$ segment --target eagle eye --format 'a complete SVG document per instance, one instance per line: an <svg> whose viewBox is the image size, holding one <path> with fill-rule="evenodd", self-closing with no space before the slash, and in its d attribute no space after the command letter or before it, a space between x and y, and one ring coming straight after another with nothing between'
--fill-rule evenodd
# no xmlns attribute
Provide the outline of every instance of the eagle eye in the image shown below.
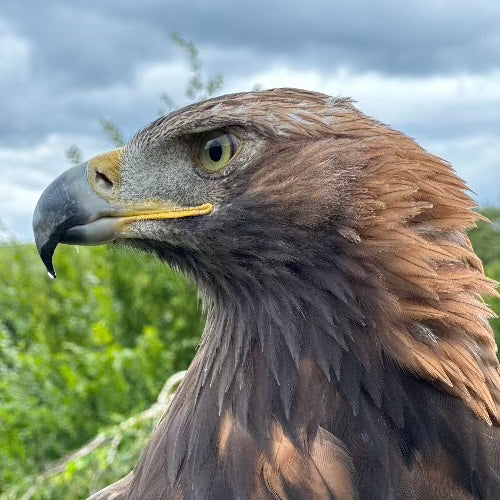
<svg viewBox="0 0 500 500"><path fill-rule="evenodd" d="M211 131L201 136L198 154L199 163L202 169L210 173L217 172L224 168L235 154L239 146L240 142L234 135L221 131Z"/></svg>

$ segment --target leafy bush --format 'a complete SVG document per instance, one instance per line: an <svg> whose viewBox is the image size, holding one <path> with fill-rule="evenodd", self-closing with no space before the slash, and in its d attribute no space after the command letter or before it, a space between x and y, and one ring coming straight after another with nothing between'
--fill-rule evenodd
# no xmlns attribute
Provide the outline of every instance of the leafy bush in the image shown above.
<svg viewBox="0 0 500 500"><path fill-rule="evenodd" d="M78 254L73 247L61 247L56 254L56 265L60 278L53 283L46 275L33 245L0 247L0 454L0 489L22 480L27 474L38 473L47 464L86 442L103 427L118 422L150 405L169 375L187 367L195 352L203 326L195 290L164 265L145 255L139 259L131 253L120 253L104 248L81 248Z"/></svg>
<svg viewBox="0 0 500 500"><path fill-rule="evenodd" d="M481 213L491 221L491 223L480 221L477 225L477 229L470 231L469 235L475 251L482 260L485 266L485 271L486 275L500 283L500 208L490 207L481 210ZM486 301L497 315L500 316L500 298L495 298L487 297ZM497 317L491 320L495 335L496 342L500 347L500 318Z"/></svg>
<svg viewBox="0 0 500 500"><path fill-rule="evenodd" d="M498 316L500 316L500 298L498 297L493 298L489 297L485 300L490 306L493 310L496 313L497 317L492 319L491 322L495 335L496 342L499 347L500 345L500 319ZM491 278L500 283L500 257L486 267L486 274ZM500 352L499 357L500 359Z"/></svg>
<svg viewBox="0 0 500 500"><path fill-rule="evenodd" d="M478 222L477 229L470 231L469 235L475 250L486 266L495 261L500 259L500 208L489 207L481 210L482 214L491 221L491 223L483 221Z"/></svg>

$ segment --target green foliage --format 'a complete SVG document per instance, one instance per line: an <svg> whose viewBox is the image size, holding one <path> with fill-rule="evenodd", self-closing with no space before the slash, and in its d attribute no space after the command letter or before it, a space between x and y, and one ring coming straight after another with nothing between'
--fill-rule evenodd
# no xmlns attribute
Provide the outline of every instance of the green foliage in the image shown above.
<svg viewBox="0 0 500 500"><path fill-rule="evenodd" d="M168 407L178 385L186 372L178 372L169 378L162 389L157 401L152 407L117 424L106 428L83 446L40 474L31 476L26 476L1 495L2 500L17 499L23 493L23 499L82 499L125 476L137 461L155 426Z"/></svg>
<svg viewBox="0 0 500 500"><path fill-rule="evenodd" d="M172 40L182 49L185 51L188 60L190 75L189 81L185 91L186 97L193 101L198 101L215 95L223 88L223 76L219 73L214 76L204 80L202 72L202 63L199 56L199 52L194 42L186 39L177 33L172 33Z"/></svg>
<svg viewBox="0 0 500 500"><path fill-rule="evenodd" d="M174 42L184 53L187 59L189 76L189 80L185 90L186 97L191 101L199 101L216 95L222 90L224 83L222 74L218 73L211 77L205 77L203 73L203 65L200 58L198 49L193 42L184 38L177 33L173 33L171 37ZM165 91L160 96L163 105L158 112L159 115L167 114L178 106Z"/></svg>
<svg viewBox="0 0 500 500"><path fill-rule="evenodd" d="M68 461L55 473L47 472L52 474L28 475L20 478L18 482L10 484L0 496L1 500L16 500L22 497L37 500L84 500L91 494L124 477L138 460L142 451L158 420L157 418L140 420L123 430L117 425L106 429L98 435L97 439L102 438L103 443L92 452Z"/></svg>
<svg viewBox="0 0 500 500"><path fill-rule="evenodd" d="M112 121L105 118L100 118L100 124L103 130L110 140L112 144L116 147L120 147L125 144L125 140L123 134L117 125Z"/></svg>
<svg viewBox="0 0 500 500"><path fill-rule="evenodd" d="M176 105L172 98L165 92L164 92L160 94L160 99L162 103L162 107L158 109L158 115L162 116L163 115L168 113L175 109Z"/></svg>
<svg viewBox="0 0 500 500"><path fill-rule="evenodd" d="M476 252L483 262L485 266L485 273L491 278L500 282L500 208L489 207L481 210L481 214L488 218L490 222L482 221L478 222L477 227L469 232L469 236ZM500 316L500 298L487 297L486 301L497 315ZM500 318L495 318L491 320L494 331L497 344L500 346Z"/></svg>
<svg viewBox="0 0 500 500"><path fill-rule="evenodd" d="M477 229L468 232L476 252L482 260L485 265L488 265L496 260L500 260L500 208L489 207L481 210L481 214L487 218L492 222L480 221L477 225Z"/></svg>
<svg viewBox="0 0 500 500"><path fill-rule="evenodd" d="M0 402L0 492L8 485L22 483L25 476L39 473L46 465L85 443L102 428L118 422L151 405L169 374L187 367L195 352L202 326L196 291L185 284L182 278L151 257L143 256L139 259L132 253L118 252L105 248L88 248L62 247L57 252L55 262L59 278L55 281L50 280L44 271L33 245L0 245Z"/></svg>
<svg viewBox="0 0 500 500"><path fill-rule="evenodd" d="M498 297L487 297L486 301L497 315L498 317L492 319L491 322L495 335L496 342L499 347L500 345L500 317L500 298ZM486 274L491 278L499 282L500 282L500 256L498 258L486 266ZM500 253L500 247L497 247L497 253Z"/></svg>
<svg viewBox="0 0 500 500"><path fill-rule="evenodd" d="M218 73L213 76L207 77L204 76L203 65L197 48L194 42L184 38L179 33L173 33L171 37L173 41L184 53L187 59L189 76L189 80L185 90L186 97L191 101L199 101L216 95L222 90L224 83L222 74ZM99 121L102 129L104 133L115 147L122 147L126 142L123 133L117 124L113 121L109 119L101 117ZM161 106L158 111L158 115L163 115L168 113L178 107L174 100L166 92L160 93ZM65 152L66 158L70 163L77 164L82 162L83 155L81 149L76 145L71 145Z"/></svg>
<svg viewBox="0 0 500 500"><path fill-rule="evenodd" d="M71 145L65 152L66 159L71 163L76 165L82 162L82 153L81 149L77 146L75 145Z"/></svg>

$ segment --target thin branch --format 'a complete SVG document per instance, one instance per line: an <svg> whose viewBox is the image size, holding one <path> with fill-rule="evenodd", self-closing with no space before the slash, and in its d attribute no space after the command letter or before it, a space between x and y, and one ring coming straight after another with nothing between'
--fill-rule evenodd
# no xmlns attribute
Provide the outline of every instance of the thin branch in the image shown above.
<svg viewBox="0 0 500 500"><path fill-rule="evenodd" d="M113 462L116 456L118 449L123 437L122 434L116 434L111 441L110 448L107 455L105 462L106 466L110 466ZM97 489L97 485L104 471L104 468L99 468L96 474L93 475L92 481L88 491L89 492L89 496Z"/></svg>
<svg viewBox="0 0 500 500"><path fill-rule="evenodd" d="M10 228L1 218L0 221L0 243L6 243L10 245L19 245L19 240L17 236Z"/></svg>
<svg viewBox="0 0 500 500"><path fill-rule="evenodd" d="M176 389L182 380L186 372L182 371L174 374L168 378L159 394L156 402L150 407L142 412L127 419L115 426L96 436L82 447L66 456L41 474L35 479L34 483L25 493L20 500L29 500L38 490L41 485L52 477L64 473L68 465L73 462L87 456L102 446L111 441L111 447L106 462L108 465L114 460L116 453L125 431L144 421L158 419L162 416L168 408L175 394Z"/></svg>
<svg viewBox="0 0 500 500"><path fill-rule="evenodd" d="M81 149L77 146L75 145L71 145L70 147L65 150L65 155L67 160L71 163L76 165L77 164L81 163L83 157Z"/></svg>
<svg viewBox="0 0 500 500"><path fill-rule="evenodd" d="M173 40L186 54L190 72L190 77L184 94L192 101L201 100L218 94L223 89L223 76L219 73L212 77L204 81L202 69L202 63L200 58L198 49L193 41L185 39L179 33L173 33L171 36Z"/></svg>
<svg viewBox="0 0 500 500"><path fill-rule="evenodd" d="M100 118L100 124L104 131L108 136L111 141L116 147L120 147L125 145L124 137L122 132L116 124L112 121L105 118Z"/></svg>
<svg viewBox="0 0 500 500"><path fill-rule="evenodd" d="M22 497L21 500L29 500L38 490L41 485L53 476L63 473L66 469L69 463L73 462L88 455L110 440L112 437L101 434L98 435L84 446L64 458L54 466L45 471L37 477L33 485Z"/></svg>
<svg viewBox="0 0 500 500"><path fill-rule="evenodd" d="M222 89L224 85L224 82L223 75L219 73L214 76L214 77L209 79L206 85L207 95L210 97L214 96L219 93Z"/></svg>
<svg viewBox="0 0 500 500"><path fill-rule="evenodd" d="M162 101L163 105L163 107L158 110L158 114L161 116L167 114L176 108L177 106L173 99L165 92L163 92L160 96L160 100Z"/></svg>

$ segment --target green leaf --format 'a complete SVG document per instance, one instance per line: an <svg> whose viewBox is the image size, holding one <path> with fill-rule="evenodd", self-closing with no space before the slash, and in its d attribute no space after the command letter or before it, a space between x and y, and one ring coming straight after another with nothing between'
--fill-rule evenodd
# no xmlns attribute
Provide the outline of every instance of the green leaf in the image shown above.
<svg viewBox="0 0 500 500"><path fill-rule="evenodd" d="M71 145L70 147L66 149L65 154L66 158L70 163L74 164L78 164L82 162L83 155L81 149L77 146L75 145Z"/></svg>
<svg viewBox="0 0 500 500"><path fill-rule="evenodd" d="M120 147L125 145L125 141L122 133L118 126L112 121L105 118L100 118L100 124L102 128L112 143L116 147Z"/></svg>

